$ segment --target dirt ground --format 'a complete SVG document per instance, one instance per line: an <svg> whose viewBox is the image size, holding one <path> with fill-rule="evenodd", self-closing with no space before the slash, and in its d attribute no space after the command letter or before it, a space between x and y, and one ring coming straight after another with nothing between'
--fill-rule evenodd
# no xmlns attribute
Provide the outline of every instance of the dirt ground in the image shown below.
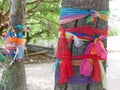
<svg viewBox="0 0 120 90"><path fill-rule="evenodd" d="M27 80L28 90L55 90L53 89L54 85L54 71L52 69L53 63L44 63L40 64L29 64L25 65L26 74Z"/></svg>

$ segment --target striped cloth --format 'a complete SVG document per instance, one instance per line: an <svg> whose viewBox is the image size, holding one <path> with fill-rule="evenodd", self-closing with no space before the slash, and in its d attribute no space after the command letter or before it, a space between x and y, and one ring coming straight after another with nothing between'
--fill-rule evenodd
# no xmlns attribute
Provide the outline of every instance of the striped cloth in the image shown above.
<svg viewBox="0 0 120 90"><path fill-rule="evenodd" d="M106 21L108 21L109 11L103 10L98 11L92 10L85 10L73 8L61 8L60 15L60 24L65 24L78 19L85 18L86 16L86 23L88 23L93 21L97 18L95 17L98 17L103 20Z"/></svg>

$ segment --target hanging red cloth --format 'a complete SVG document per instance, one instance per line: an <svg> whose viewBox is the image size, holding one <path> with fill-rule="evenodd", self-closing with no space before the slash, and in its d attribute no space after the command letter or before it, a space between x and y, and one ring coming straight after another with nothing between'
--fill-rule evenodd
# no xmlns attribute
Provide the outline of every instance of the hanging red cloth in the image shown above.
<svg viewBox="0 0 120 90"><path fill-rule="evenodd" d="M69 77L72 77L74 72L73 73L73 69L71 59L71 54L70 50L69 50L67 45L67 41L65 37L65 31L63 29L59 29L61 30L61 34L58 42L58 48L56 49L58 49L56 53L57 58L60 58L62 62L60 64L60 84L63 84L67 82Z"/></svg>
<svg viewBox="0 0 120 90"><path fill-rule="evenodd" d="M90 76L92 81L98 82L102 80L101 72L100 67L98 60L103 60L103 61L107 59L107 51L105 49L103 44L101 40L104 38L104 34L102 37L102 35L98 38L95 39L94 42L91 42L86 49L85 53L83 54L85 55L77 56L71 56L71 53L69 49L68 50L67 40L65 36L65 31L67 30L64 30L61 26L60 29L59 29L61 33L58 41L58 45L56 54L57 58L59 58L61 60L60 67L60 84L66 83L67 82L69 77L73 76L73 72L74 74L73 69L71 59L76 58L80 58L84 60L84 59L88 59L88 61L91 59L93 63L92 68L93 69L89 70L90 68L88 68L89 73L81 73L86 76L88 76L86 75ZM86 66L84 63L83 67L85 67L86 68L88 64L89 64L91 63L87 63ZM86 70L88 69L83 69ZM83 65L79 65L81 66ZM90 65L88 66L90 67ZM84 70L83 72L85 72Z"/></svg>

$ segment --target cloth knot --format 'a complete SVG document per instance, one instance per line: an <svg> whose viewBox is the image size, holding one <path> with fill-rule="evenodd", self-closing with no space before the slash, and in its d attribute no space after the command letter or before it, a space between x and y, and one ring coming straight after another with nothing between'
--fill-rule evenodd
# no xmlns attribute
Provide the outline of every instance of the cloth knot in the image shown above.
<svg viewBox="0 0 120 90"><path fill-rule="evenodd" d="M100 17L99 11L91 10L90 9L90 14L86 19L86 23L92 22L96 20L96 17Z"/></svg>
<svg viewBox="0 0 120 90"><path fill-rule="evenodd" d="M87 58L84 58L81 64L80 69L80 73L83 75L91 77L91 80L95 82L98 82L102 80L101 71L99 63L99 61L105 61L107 58L107 52L104 47L103 43L100 38L97 38L93 41L95 42L91 42L86 49L85 53L86 57ZM93 65L90 65L90 62L92 59ZM90 73L85 73L88 72Z"/></svg>
<svg viewBox="0 0 120 90"><path fill-rule="evenodd" d="M82 19L80 18L85 18L86 16L86 23L88 23L92 21L92 22L95 21L95 18L98 17L103 20L106 21L108 21L109 11L103 10L98 11L92 10L85 10L73 8L61 8L60 15L60 24L65 24L75 20Z"/></svg>
<svg viewBox="0 0 120 90"><path fill-rule="evenodd" d="M90 14L94 17L99 17L100 16L99 12L94 10L90 10Z"/></svg>

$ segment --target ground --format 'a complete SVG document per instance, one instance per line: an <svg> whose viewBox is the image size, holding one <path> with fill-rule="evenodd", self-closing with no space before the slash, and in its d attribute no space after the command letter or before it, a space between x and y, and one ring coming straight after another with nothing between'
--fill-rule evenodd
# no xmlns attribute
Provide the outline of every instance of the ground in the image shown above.
<svg viewBox="0 0 120 90"><path fill-rule="evenodd" d="M109 52L108 59L108 64L107 71L108 85L108 89L106 90L120 90L119 83L120 85L120 71L119 73L120 69L120 59L119 55L120 57L120 52L111 52L110 54Z"/></svg>
<svg viewBox="0 0 120 90"><path fill-rule="evenodd" d="M54 71L52 69L53 63L43 63L41 64L29 64L25 65L26 69L26 73L27 79L28 90L55 90L53 89L54 85Z"/></svg>

